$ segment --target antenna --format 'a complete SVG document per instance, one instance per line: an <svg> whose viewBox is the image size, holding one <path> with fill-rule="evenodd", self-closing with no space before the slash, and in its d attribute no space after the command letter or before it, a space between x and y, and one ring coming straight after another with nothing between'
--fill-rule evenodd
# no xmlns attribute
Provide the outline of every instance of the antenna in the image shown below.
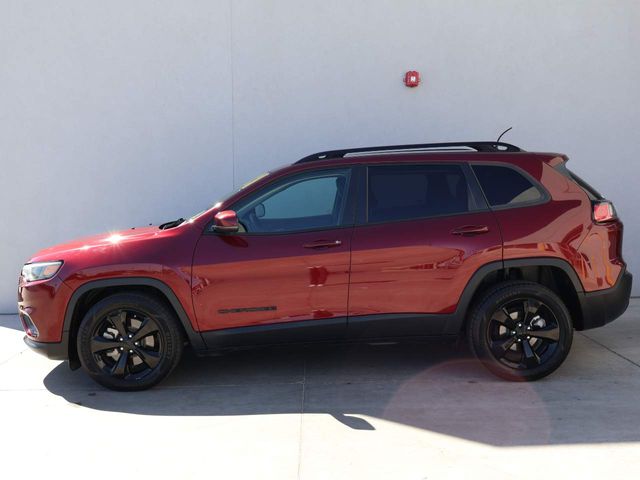
<svg viewBox="0 0 640 480"><path fill-rule="evenodd" d="M505 134L511 130L512 130L513 127L510 127L501 133L496 142L498 143Z"/></svg>

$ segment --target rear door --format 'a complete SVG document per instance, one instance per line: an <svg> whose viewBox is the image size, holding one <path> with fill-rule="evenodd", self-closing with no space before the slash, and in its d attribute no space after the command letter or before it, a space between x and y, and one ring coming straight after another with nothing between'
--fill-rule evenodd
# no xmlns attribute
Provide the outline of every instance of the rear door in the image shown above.
<svg viewBox="0 0 640 480"><path fill-rule="evenodd" d="M487 207L468 165L447 163L443 164L399 164L371 165L366 168L364 192L360 200L366 204L355 228L352 243L351 282L349 296L349 335L356 337L396 336L440 334L444 331L446 319L443 315L454 312L464 288L475 271L483 264L501 259L501 236L496 220Z"/></svg>

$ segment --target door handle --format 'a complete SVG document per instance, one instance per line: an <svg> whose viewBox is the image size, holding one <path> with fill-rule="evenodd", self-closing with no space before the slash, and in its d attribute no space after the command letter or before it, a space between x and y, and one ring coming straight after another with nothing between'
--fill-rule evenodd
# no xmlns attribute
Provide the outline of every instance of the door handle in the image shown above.
<svg viewBox="0 0 640 480"><path fill-rule="evenodd" d="M326 248L330 248L340 246L343 242L340 240L334 240L330 241L326 240L320 240L314 242L303 244L303 248L315 249Z"/></svg>
<svg viewBox="0 0 640 480"><path fill-rule="evenodd" d="M467 226L462 226L452 230L451 233L453 235L466 236L470 236L488 233L490 229L485 225L465 225Z"/></svg>

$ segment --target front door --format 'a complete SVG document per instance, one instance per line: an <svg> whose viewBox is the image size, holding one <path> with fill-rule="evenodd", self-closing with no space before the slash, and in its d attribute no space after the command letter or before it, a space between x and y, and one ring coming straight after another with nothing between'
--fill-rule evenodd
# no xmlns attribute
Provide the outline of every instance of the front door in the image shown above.
<svg viewBox="0 0 640 480"><path fill-rule="evenodd" d="M204 232L196 248L193 264L193 302L200 328L210 332L203 335L209 347L224 345L340 338L345 333L347 312L351 234L353 229L353 216L350 168L304 172L277 180L254 192L229 207L237 212L242 232L233 235Z"/></svg>

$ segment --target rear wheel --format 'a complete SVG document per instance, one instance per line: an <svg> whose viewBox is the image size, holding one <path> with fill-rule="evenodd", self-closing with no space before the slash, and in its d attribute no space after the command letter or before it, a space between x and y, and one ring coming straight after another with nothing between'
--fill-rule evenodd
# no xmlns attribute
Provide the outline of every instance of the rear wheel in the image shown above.
<svg viewBox="0 0 640 480"><path fill-rule="evenodd" d="M473 310L467 326L467 332L471 348L474 353L491 372L503 378L519 381L529 381L538 379L550 374L560 366L569 352L572 341L573 328L569 312L560 298L553 292L542 285L530 282L505 282L491 288Z"/></svg>
<svg viewBox="0 0 640 480"><path fill-rule="evenodd" d="M152 296L139 293L118 293L105 298L96 303L87 313L81 322L77 338L77 347L81 363L85 371L98 383L108 388L116 390L143 390L160 382L175 368L181 357L183 346L182 333L173 312L162 302Z"/></svg>

